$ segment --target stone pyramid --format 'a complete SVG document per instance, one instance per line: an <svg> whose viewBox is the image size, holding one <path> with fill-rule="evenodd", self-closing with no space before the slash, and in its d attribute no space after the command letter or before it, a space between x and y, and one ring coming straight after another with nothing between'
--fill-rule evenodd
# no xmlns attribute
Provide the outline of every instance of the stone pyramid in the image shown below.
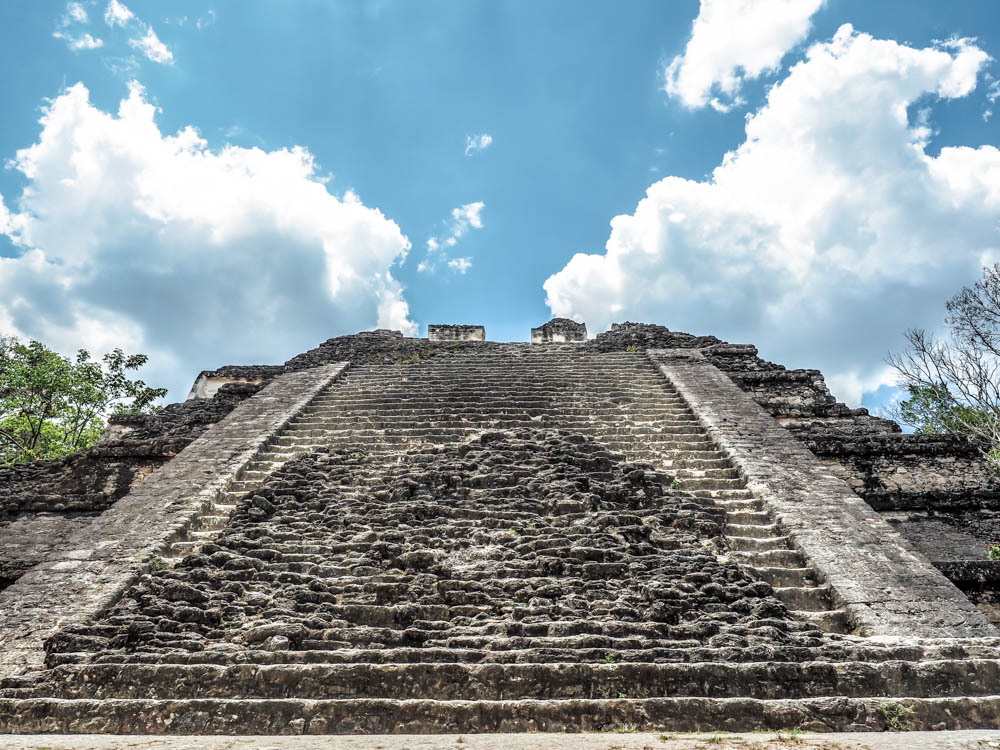
<svg viewBox="0 0 1000 750"><path fill-rule="evenodd" d="M227 367L200 374L187 401L154 416L114 418L101 444L63 460L0 469L0 732L16 733L285 734L588 731L624 726L652 730L857 730L995 727L1000 719L1000 611L995 606L1000 564L987 559L987 548L999 535L1000 481L972 446L955 437L902 435L895 424L836 402L816 370L789 370L759 358L755 348L628 322L589 340L582 324L557 319L533 330L530 343L491 343L480 326L431 326L426 340L377 331L336 338L279 366Z"/></svg>

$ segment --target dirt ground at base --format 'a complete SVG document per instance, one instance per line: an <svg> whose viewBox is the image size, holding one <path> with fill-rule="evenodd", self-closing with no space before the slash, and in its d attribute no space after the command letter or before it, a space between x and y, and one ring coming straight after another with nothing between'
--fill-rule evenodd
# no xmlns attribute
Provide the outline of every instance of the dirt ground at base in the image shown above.
<svg viewBox="0 0 1000 750"><path fill-rule="evenodd" d="M967 731L945 732L807 734L803 733L701 734L658 734L636 733L604 734L514 734L458 735L302 736L290 737L229 736L49 735L18 735L0 736L0 750L386 750L977 750L1000 749L1000 731Z"/></svg>

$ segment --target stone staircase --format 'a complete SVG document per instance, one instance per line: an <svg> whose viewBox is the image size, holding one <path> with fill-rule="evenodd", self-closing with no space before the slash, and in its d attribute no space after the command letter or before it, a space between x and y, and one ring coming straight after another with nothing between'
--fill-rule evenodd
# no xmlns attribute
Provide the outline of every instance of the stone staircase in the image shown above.
<svg viewBox="0 0 1000 750"><path fill-rule="evenodd" d="M438 358L420 364L359 367L314 403L267 452L259 456L227 493L230 503L220 503L193 528L186 539L173 545L167 558L172 565L218 535L239 499L295 456L329 445L375 442L388 457L413 446L461 442L483 430L522 427L554 427L581 432L630 461L646 462L674 476L680 489L699 497L711 498L727 510L726 537L735 560L775 587L775 595L800 617L829 632L848 632L844 613L832 606L829 589L818 584L802 555L750 494L726 455L717 450L685 402L640 354L577 355L573 347L556 351L549 347L543 352L518 352L514 355Z"/></svg>
<svg viewBox="0 0 1000 750"><path fill-rule="evenodd" d="M594 354L573 346L509 345L498 353L436 357L403 365L355 367L317 398L245 471L219 504L167 556L167 568L145 576L99 622L67 628L49 642L46 670L6 680L0 689L0 732L272 733L545 731L631 729L879 729L904 720L922 728L984 726L997 721L1000 641L986 639L889 645L841 635L847 624L805 560L755 499L684 402L642 354Z"/></svg>

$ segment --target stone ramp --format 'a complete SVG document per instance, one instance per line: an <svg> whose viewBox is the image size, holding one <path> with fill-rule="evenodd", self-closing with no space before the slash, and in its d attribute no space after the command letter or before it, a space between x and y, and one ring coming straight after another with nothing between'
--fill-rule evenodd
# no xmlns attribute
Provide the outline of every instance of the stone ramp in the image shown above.
<svg viewBox="0 0 1000 750"><path fill-rule="evenodd" d="M801 554L820 575L858 633L866 635L908 635L928 637L953 637L997 634L987 618L920 553L758 405L696 350L649 350L648 355L697 412L704 426L732 458L762 506L788 530L789 537Z"/></svg>
<svg viewBox="0 0 1000 750"><path fill-rule="evenodd" d="M91 620L112 606L135 577L149 567L151 557L163 551L171 542L210 512L227 488L287 423L322 389L338 378L346 364L324 366L308 374L287 374L244 403L183 450L181 454L108 510L58 544L41 562L0 593L0 677L42 665L43 641L62 627Z"/></svg>

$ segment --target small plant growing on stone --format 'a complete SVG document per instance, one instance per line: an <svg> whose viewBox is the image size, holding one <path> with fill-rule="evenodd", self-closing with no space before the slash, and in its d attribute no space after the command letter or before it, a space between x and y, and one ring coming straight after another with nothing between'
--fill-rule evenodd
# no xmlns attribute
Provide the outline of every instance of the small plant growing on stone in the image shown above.
<svg viewBox="0 0 1000 750"><path fill-rule="evenodd" d="M616 660L613 654L609 652L605 655L603 659L603 663L610 664L614 664Z"/></svg>
<svg viewBox="0 0 1000 750"><path fill-rule="evenodd" d="M1000 561L1000 544L993 544L988 548L987 556L990 561Z"/></svg>
<svg viewBox="0 0 1000 750"><path fill-rule="evenodd" d="M913 712L910 708L896 701L887 701L882 703L880 709L886 721L889 731L899 732L908 730L910 726L907 717Z"/></svg>
<svg viewBox="0 0 1000 750"><path fill-rule="evenodd" d="M679 480L675 478L671 481L670 488L672 489L676 489L680 488L681 484Z"/></svg>
<svg viewBox="0 0 1000 750"><path fill-rule="evenodd" d="M616 733L633 733L638 730L638 726L633 723L619 723L621 724L616 724L611 727L611 732Z"/></svg>
<svg viewBox="0 0 1000 750"><path fill-rule="evenodd" d="M637 349L636 345L632 344L631 344L626 347L625 351L629 353L634 353L638 350Z"/></svg>
<svg viewBox="0 0 1000 750"><path fill-rule="evenodd" d="M787 743L798 744L804 741L802 737L792 733L780 733L775 736L774 741L778 741Z"/></svg>
<svg viewBox="0 0 1000 750"><path fill-rule="evenodd" d="M149 560L149 567L152 572L158 572L167 569L168 566L166 562L158 553L154 553Z"/></svg>

